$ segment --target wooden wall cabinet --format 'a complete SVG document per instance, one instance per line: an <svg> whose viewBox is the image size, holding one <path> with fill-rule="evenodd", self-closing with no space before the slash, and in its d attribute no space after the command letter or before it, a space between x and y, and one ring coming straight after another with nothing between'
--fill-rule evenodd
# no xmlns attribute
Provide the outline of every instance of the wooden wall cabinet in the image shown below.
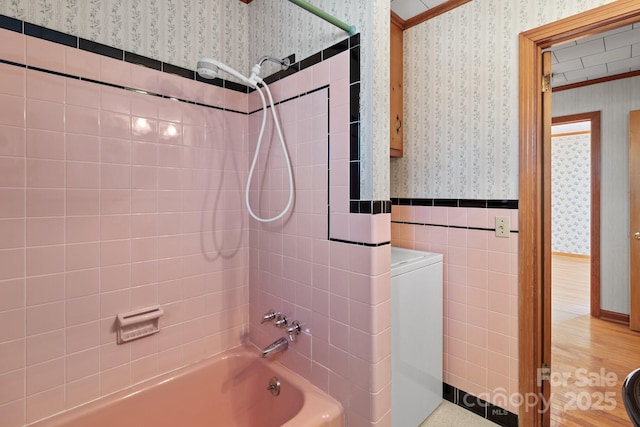
<svg viewBox="0 0 640 427"><path fill-rule="evenodd" d="M392 12L391 16L390 35L390 157L403 157L403 36L404 22Z"/></svg>

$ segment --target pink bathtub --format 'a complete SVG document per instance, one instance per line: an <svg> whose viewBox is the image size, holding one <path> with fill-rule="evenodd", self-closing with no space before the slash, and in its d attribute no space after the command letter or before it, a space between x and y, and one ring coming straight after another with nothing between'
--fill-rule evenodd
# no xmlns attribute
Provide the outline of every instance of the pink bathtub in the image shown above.
<svg viewBox="0 0 640 427"><path fill-rule="evenodd" d="M261 359L255 349L242 347L186 367L32 425L40 427L242 427L343 427L343 413L339 403L279 363L268 359ZM274 396L267 388L270 379L275 376L280 380L280 395Z"/></svg>

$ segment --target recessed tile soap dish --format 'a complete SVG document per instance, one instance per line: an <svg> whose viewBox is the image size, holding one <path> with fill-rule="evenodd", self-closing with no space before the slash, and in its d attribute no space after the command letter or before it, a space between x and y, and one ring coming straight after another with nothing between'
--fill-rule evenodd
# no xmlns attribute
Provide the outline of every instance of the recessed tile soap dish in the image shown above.
<svg viewBox="0 0 640 427"><path fill-rule="evenodd" d="M118 314L116 323L117 333L117 344L121 344L159 332L159 317L164 314L164 310L159 306L153 306L125 313Z"/></svg>

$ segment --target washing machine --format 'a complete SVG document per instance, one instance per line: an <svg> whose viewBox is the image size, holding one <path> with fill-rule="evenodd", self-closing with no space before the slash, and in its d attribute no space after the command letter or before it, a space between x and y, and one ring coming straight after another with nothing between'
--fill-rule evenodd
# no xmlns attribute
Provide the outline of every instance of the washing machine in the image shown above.
<svg viewBox="0 0 640 427"><path fill-rule="evenodd" d="M392 404L392 427L418 427L442 401L443 384L442 379L443 337L443 258L441 254L391 247L391 322Z"/></svg>

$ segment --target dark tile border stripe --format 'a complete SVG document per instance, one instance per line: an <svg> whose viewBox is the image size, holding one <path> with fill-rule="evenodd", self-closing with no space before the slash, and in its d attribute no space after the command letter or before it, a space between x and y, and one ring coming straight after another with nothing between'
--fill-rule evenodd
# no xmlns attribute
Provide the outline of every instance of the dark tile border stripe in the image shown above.
<svg viewBox="0 0 640 427"><path fill-rule="evenodd" d="M415 206L453 207L468 208L480 208L503 209L518 209L518 200L511 200L507 199L503 200L467 199L433 199L403 198L391 198L392 205Z"/></svg>
<svg viewBox="0 0 640 427"><path fill-rule="evenodd" d="M446 228L462 229L466 230L489 231L494 232L496 228L490 228L476 227L466 226L446 225L442 224L422 223L403 221L390 221L394 224L399 224L412 225L433 227ZM510 230L510 233L518 234L520 232L517 230Z"/></svg>
<svg viewBox="0 0 640 427"><path fill-rule="evenodd" d="M451 385L443 382L443 398L448 401L470 411L503 427L518 427L518 415L491 403L485 401Z"/></svg>
<svg viewBox="0 0 640 427"><path fill-rule="evenodd" d="M330 241L342 243L355 245L359 246L374 247L379 247L384 246L391 245L390 241L386 242L376 243L369 243L346 240L334 238L329 238Z"/></svg>

